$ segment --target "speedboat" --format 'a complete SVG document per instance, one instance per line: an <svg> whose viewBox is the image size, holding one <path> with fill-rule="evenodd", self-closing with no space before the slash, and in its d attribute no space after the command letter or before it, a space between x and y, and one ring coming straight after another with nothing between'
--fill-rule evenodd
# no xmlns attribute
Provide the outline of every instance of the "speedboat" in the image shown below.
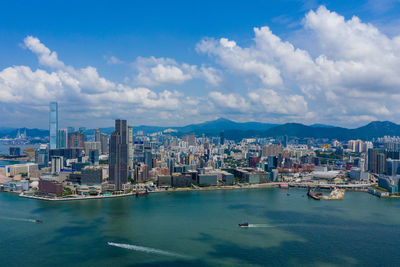
<svg viewBox="0 0 400 267"><path fill-rule="evenodd" d="M43 221L38 219L36 219L35 222L38 223L43 223Z"/></svg>
<svg viewBox="0 0 400 267"><path fill-rule="evenodd" d="M247 227L250 225L246 222L242 223L237 225L240 227Z"/></svg>

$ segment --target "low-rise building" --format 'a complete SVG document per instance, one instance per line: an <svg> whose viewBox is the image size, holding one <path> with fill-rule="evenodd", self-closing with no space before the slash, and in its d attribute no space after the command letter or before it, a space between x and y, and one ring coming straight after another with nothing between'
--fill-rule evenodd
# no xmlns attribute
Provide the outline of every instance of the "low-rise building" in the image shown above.
<svg viewBox="0 0 400 267"><path fill-rule="evenodd" d="M217 176L215 175L203 174L199 174L198 177L198 184L204 186L213 186L217 185Z"/></svg>
<svg viewBox="0 0 400 267"><path fill-rule="evenodd" d="M55 181L42 179L40 180L39 181L39 191L42 193L47 194L51 194L58 195L62 194L63 190L63 188L62 184Z"/></svg>
<svg viewBox="0 0 400 267"><path fill-rule="evenodd" d="M173 174L172 177L172 186L175 187L186 187L191 186L192 182L192 178L191 175L177 174Z"/></svg>
<svg viewBox="0 0 400 267"><path fill-rule="evenodd" d="M349 173L349 177L352 179L356 180L367 181L369 180L369 173L367 172L362 172L360 168L352 167Z"/></svg>
<svg viewBox="0 0 400 267"><path fill-rule="evenodd" d="M172 176L170 175L159 175L157 178L157 186L160 187L168 187L172 186Z"/></svg>

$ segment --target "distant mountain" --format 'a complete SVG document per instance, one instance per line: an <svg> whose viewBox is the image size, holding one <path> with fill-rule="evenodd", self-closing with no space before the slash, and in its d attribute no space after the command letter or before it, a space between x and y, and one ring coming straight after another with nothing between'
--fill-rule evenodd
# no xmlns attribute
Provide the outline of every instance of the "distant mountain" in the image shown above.
<svg viewBox="0 0 400 267"><path fill-rule="evenodd" d="M163 131L167 129L173 129L177 131L175 134L179 136L186 134L193 133L200 137L203 134L210 136L219 136L222 130L227 139L236 140L240 140L247 137L277 137L287 135L290 137L307 138L326 138L343 140L356 139L370 140L373 138L382 137L386 135L393 136L400 136L400 125L387 121L375 121L359 128L351 129L321 124L314 124L309 126L297 123L287 123L282 125L256 122L247 122L241 123L222 118L198 124L191 124L186 126L180 127L138 126L134 126L134 132L142 131L146 134ZM27 135L31 137L45 137L49 135L49 130L33 129L27 129ZM0 129L0 137L15 137L18 129L8 128L4 127ZM102 132L109 134L114 131L114 127L100 128ZM94 135L94 129L89 129L86 133L90 135Z"/></svg>
<svg viewBox="0 0 400 267"><path fill-rule="evenodd" d="M219 135L221 131L228 131L232 130L239 131L264 131L269 129L278 125L279 124L272 124L256 122L243 122L245 123L236 122L223 118L219 118L219 119L198 124L193 124L182 127L170 127L171 129L175 129L182 133L193 133L198 134Z"/></svg>
<svg viewBox="0 0 400 267"><path fill-rule="evenodd" d="M336 126L321 124L314 124L310 125L310 127L314 127L327 128L333 128Z"/></svg>
<svg viewBox="0 0 400 267"><path fill-rule="evenodd" d="M370 140L373 138L382 137L386 135L395 136L400 136L400 125L387 121L375 121L361 127L353 129L349 129L340 127L323 127L307 126L302 124L290 123L281 125L270 129L261 134L264 136L280 136L285 135L302 138L308 137L313 138L328 138L335 139L335 138L343 140L350 139L357 139Z"/></svg>

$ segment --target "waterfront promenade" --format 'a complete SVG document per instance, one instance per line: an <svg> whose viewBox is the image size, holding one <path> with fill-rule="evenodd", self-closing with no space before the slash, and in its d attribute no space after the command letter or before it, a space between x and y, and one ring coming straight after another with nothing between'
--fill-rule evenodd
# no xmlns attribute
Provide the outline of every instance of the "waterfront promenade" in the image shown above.
<svg viewBox="0 0 400 267"><path fill-rule="evenodd" d="M149 193L175 192L194 191L206 191L229 190L251 189L268 188L275 188L279 187L280 182L271 182L273 183L251 184L240 184L228 186L218 186L198 187L162 188L157 188L152 191L147 191ZM127 193L107 195L95 195L91 196L77 195L71 195L62 197L58 197L42 196L35 195L31 192L23 192L18 195L21 197L41 200L50 201L64 201L83 200L100 199L119 198L123 197L136 196L136 191L131 191L133 192ZM331 190L335 188L343 189L351 191L357 191L368 192L368 188L373 184L324 184L302 183L288 183L290 187L302 188L306 188L311 187L321 189ZM141 190L140 193L145 192L145 191Z"/></svg>

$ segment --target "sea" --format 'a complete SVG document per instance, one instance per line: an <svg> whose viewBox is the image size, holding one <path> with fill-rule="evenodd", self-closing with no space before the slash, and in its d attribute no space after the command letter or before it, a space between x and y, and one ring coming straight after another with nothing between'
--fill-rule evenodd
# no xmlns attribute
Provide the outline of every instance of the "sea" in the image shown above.
<svg viewBox="0 0 400 267"><path fill-rule="evenodd" d="M346 192L344 200L318 201L308 198L304 189L272 189L265 189L175 192L153 193L145 196L76 201L54 202L22 198L15 194L0 192L0 266L280 266L398 266L400 259L400 199L381 199L364 192ZM238 223L249 222L249 228L239 228ZM39 224L35 220L44 221Z"/></svg>

